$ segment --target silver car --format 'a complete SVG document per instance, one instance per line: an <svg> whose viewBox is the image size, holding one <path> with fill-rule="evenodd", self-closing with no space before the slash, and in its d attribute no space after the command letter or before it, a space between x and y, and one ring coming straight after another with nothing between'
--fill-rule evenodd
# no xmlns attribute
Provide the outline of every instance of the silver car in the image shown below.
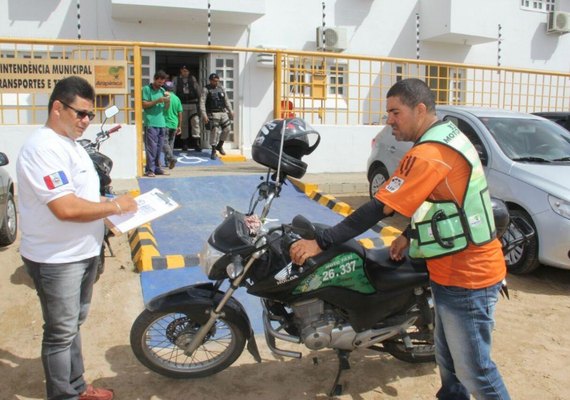
<svg viewBox="0 0 570 400"><path fill-rule="evenodd" d="M436 111L441 120L451 120L472 142L478 151L484 167L492 196L501 199L507 203L511 217L515 220L522 219L533 227L536 233L531 239L516 247L505 255L509 272L521 274L529 273L542 264L570 270L570 133L555 123L535 115L494 109L457 106L439 106ZM373 140L371 154L368 160L368 179L370 183L370 196L374 194L396 168L400 160L413 143L395 141L390 126L385 126ZM525 233L517 230L509 230L505 235L517 236ZM507 240L520 238L505 236Z"/></svg>
<svg viewBox="0 0 570 400"><path fill-rule="evenodd" d="M10 163L5 153L0 152L0 246L6 246L11 244L16 240L17 230L17 214L14 196L14 184L8 172L2 167Z"/></svg>

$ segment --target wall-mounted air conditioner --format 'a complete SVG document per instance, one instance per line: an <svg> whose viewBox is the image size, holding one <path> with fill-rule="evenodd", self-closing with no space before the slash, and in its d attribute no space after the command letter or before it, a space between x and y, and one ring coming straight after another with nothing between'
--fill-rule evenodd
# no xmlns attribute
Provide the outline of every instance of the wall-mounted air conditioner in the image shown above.
<svg viewBox="0 0 570 400"><path fill-rule="evenodd" d="M274 68L275 64L275 52L260 52L256 53L256 57L257 65L260 67ZM268 46L257 46L257 48L261 49L284 50L286 47Z"/></svg>
<svg viewBox="0 0 570 400"><path fill-rule="evenodd" d="M318 50L322 50L336 52L340 52L344 51L348 47L347 28L345 27L325 27L324 32L324 44L323 41L323 27L317 27L316 32L316 41Z"/></svg>
<svg viewBox="0 0 570 400"><path fill-rule="evenodd" d="M549 33L566 33L570 32L570 13L557 11L553 11L548 14L547 31Z"/></svg>

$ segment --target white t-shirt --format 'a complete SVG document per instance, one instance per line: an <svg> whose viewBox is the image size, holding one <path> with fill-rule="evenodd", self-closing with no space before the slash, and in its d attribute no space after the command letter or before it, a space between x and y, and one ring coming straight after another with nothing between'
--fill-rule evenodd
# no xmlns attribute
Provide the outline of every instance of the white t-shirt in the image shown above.
<svg viewBox="0 0 570 400"><path fill-rule="evenodd" d="M49 128L43 127L32 134L21 149L16 166L18 181L18 200L20 216L21 239L20 252L22 256L36 262L53 263L64 263L77 261L98 255L101 248L104 232L103 220L88 222L73 222L59 220L48 208L47 203L68 194L73 193L78 197L94 202L100 202L98 175L88 154L79 144L67 137L58 134Z"/></svg>

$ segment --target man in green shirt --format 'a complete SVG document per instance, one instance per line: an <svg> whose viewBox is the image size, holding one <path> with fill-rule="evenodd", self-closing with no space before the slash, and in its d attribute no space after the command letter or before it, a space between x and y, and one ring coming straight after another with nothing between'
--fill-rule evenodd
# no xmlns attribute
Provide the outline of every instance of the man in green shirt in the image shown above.
<svg viewBox="0 0 570 400"><path fill-rule="evenodd" d="M153 82L143 87L142 94L143 119L144 131L144 139L146 155L145 177L153 177L157 175L168 175L165 171L160 168L160 156L166 134L166 120L164 114L164 110L169 108L170 102L170 93L164 90L163 86L168 76L164 71L160 70L155 73Z"/></svg>
<svg viewBox="0 0 570 400"><path fill-rule="evenodd" d="M183 107L180 99L174 92L175 87L172 81L166 81L164 87L170 95L170 106L164 110L165 120L166 118L167 135L165 138L163 146L163 151L165 155L165 161L169 168L169 169L173 169L177 161L177 160L173 153L175 137L181 134Z"/></svg>

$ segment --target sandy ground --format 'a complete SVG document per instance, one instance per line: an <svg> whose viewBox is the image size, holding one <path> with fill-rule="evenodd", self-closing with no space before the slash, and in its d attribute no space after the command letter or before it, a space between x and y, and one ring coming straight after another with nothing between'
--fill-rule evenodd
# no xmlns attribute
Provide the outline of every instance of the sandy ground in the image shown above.
<svg viewBox="0 0 570 400"><path fill-rule="evenodd" d="M82 330L87 379L96 385L114 388L118 400L234 399L325 399L331 387L337 366L335 353L331 351L310 352L305 349L303 359L279 359L268 351L262 335L257 337L263 361L257 365L247 351L228 369L212 377L190 381L169 379L148 371L134 358L129 345L130 326L143 307L138 274L134 272L126 237L111 240L116 256L108 259L106 272L97 284L89 318ZM570 399L567 369L570 357L570 272L546 267L526 277L510 276L511 300L501 300L498 306L494 348L494 355L514 399ZM42 331L42 320L37 299L18 253L18 242L0 251L0 332L0 399L40 399L44 396L43 373L39 356ZM353 354L350 359L352 368L343 375L344 393L340 399L433 399L440 382L435 364L410 365L386 355L368 351Z"/></svg>

